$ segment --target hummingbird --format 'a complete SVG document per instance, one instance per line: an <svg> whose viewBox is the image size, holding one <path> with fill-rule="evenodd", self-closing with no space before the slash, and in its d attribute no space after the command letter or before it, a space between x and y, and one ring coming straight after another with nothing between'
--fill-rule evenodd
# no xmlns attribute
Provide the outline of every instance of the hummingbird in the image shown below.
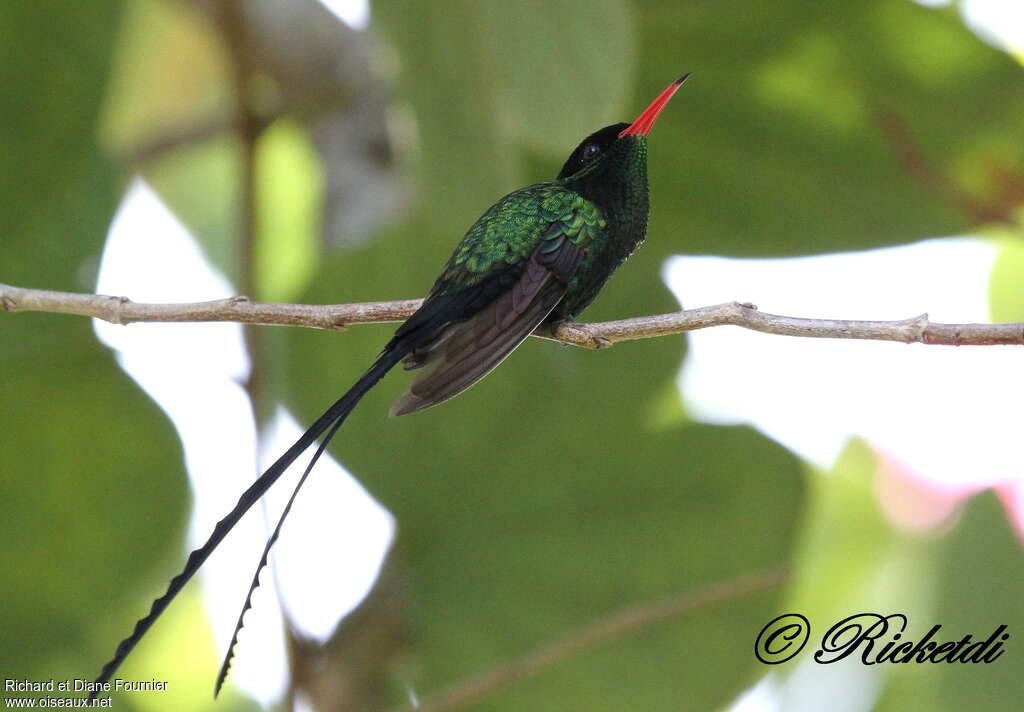
<svg viewBox="0 0 1024 712"><path fill-rule="evenodd" d="M646 168L648 135L666 104L689 76L687 72L667 86L632 123L615 123L590 134L572 151L554 180L530 185L504 196L482 214L459 242L420 308L401 324L368 370L332 405L240 497L234 508L217 523L207 541L190 554L182 571L171 580L165 593L154 601L148 614L139 620L90 688L93 699L153 624L241 518L299 456L320 439L317 449L294 489L262 553L216 681L215 698L226 679L237 640L270 551L298 493L325 448L363 396L397 364L416 372L407 390L391 407L391 416L407 415L441 403L468 389L496 367L539 326L574 320L595 298L611 275L645 239L649 210L649 194Z"/></svg>

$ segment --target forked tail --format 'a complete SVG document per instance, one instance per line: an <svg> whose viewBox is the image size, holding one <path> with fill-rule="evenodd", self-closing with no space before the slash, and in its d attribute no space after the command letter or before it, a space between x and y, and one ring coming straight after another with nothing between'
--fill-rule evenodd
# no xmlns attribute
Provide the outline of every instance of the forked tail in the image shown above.
<svg viewBox="0 0 1024 712"><path fill-rule="evenodd" d="M347 417L362 398L407 352L407 348L392 348L386 350L362 377L340 398L272 465L242 494L232 511L218 522L208 540L199 548L191 552L183 570L171 580L165 593L154 601L148 614L137 622L131 635L120 642L113 657L103 668L88 698L96 698L102 683L108 682L120 665L171 602L243 516L279 478L288 467L322 435L326 434L295 488L265 548L233 636L232 642L218 677L216 690L219 691L227 672L235 642L242 623L242 617L249 607L252 594L258 584L259 574L266 562L270 548L276 540L297 493L328 444Z"/></svg>

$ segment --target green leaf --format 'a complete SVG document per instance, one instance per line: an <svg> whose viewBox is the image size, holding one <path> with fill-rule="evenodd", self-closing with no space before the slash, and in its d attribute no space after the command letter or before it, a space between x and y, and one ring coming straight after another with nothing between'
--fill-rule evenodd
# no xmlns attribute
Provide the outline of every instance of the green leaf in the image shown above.
<svg viewBox="0 0 1024 712"><path fill-rule="evenodd" d="M846 446L830 472L811 472L809 501L800 532L798 575L793 587L792 610L808 615L818 633L824 632L823 626L850 614L849 607L873 606L873 602L863 600L866 593L863 588L876 575L880 560L890 555L898 539L881 512L874 492L873 483L878 463L876 455L861 441L853 441Z"/></svg>
<svg viewBox="0 0 1024 712"><path fill-rule="evenodd" d="M518 0L492 4L472 3L463 27L467 30L480 59L476 70L485 74L496 90L498 128L522 146L561 155L581 140L589 132L607 124L615 123L628 101L636 62L635 22L632 6L619 0L547 0ZM566 29L571 27L572 39L566 37ZM665 77L665 84L675 77Z"/></svg>
<svg viewBox="0 0 1024 712"><path fill-rule="evenodd" d="M3 489L11 505L0 526L0 545L5 563L0 583L5 593L2 621L5 639L0 664L13 677L41 675L45 678L92 678L125 631L124 617L111 612L129 610L152 592L154 571L167 563L167 555L179 556L179 532L185 503L181 454L167 420L114 363L107 350L83 337L77 344L72 329L63 328L68 348L57 354L42 354L10 364L17 378L4 377L2 388L20 408L6 408L0 416L0 428L5 435ZM52 667L57 659L75 663L74 669ZM24 333L18 326L4 333ZM77 319L84 332L89 322Z"/></svg>
<svg viewBox="0 0 1024 712"><path fill-rule="evenodd" d="M100 130L102 145L120 155L136 155L140 149L218 119L231 116L232 98L229 81L229 60L214 26L200 9L189 4L159 0L134 0L126 5L114 49L114 61L109 90L103 108Z"/></svg>
<svg viewBox="0 0 1024 712"><path fill-rule="evenodd" d="M293 122L283 120L277 122L261 135L256 149L258 230L255 271L259 279L258 293L261 300L289 302L305 287L314 267L320 212L324 194L322 167L306 133L302 127Z"/></svg>
<svg viewBox="0 0 1024 712"><path fill-rule="evenodd" d="M694 75L658 124L651 137L652 243L662 252L774 255L860 249L959 232L984 220L959 202L995 200L995 168L1020 173L1024 165L1024 147L1016 138L1024 128L1024 94L1018 91L1022 67L969 32L952 9L936 10L910 2L817 3L793 0L769 5L645 2L641 11L643 56L638 106L660 88L665 74L690 69ZM912 150L927 167L925 179L901 157L901 150Z"/></svg>
<svg viewBox="0 0 1024 712"><path fill-rule="evenodd" d="M1020 602L1024 596L1024 552L1007 519L1007 512L992 491L977 495L967 503L961 520L953 530L933 544L934 578L929 590L934 601L923 632L935 624L942 626L933 638L936 642L959 641L968 634L974 643L985 641L1003 624L1010 638L1002 641L1003 654L991 663L967 663L907 664L890 686L879 710L899 710L918 705L937 712L950 712L978 706L980 700L986 710L1017 710L1024 693L1024 663L1015 634L1024 626Z"/></svg>
<svg viewBox="0 0 1024 712"><path fill-rule="evenodd" d="M1024 321L1024 296L1020 288L1021 278L1024 273L1024 248L1021 244L1021 232L1004 231L1000 243L1000 251L992 270L989 287L991 317L994 322L1007 322Z"/></svg>
<svg viewBox="0 0 1024 712"><path fill-rule="evenodd" d="M94 130L108 64L112 25L116 24L117 3L107 3L101 11L68 1L45 4L33 3L4 3L0 13L0 31L6 39L0 45L0 80L5 88L0 94L0 113L5 123L0 135L0 198L4 207L4 226L2 272L3 281L23 286L70 290L90 287L107 224L113 211L114 181L111 170L95 149Z"/></svg>
<svg viewBox="0 0 1024 712"><path fill-rule="evenodd" d="M1024 597L1024 552L1007 519L1007 511L991 491L977 497L968 504L962 522L944 541L941 548L941 571L937 585L938 597L935 622L943 625L943 640L959 640L969 633L974 641L984 641L1000 625L1005 624L1010 637L1004 643L1004 655L990 664L950 665L938 680L937 696L940 702L933 710L961 710L985 699L986 710L1016 710L1024 696L1024 663L1016 633L1024 629L1024 613L1020 605Z"/></svg>
<svg viewBox="0 0 1024 712"><path fill-rule="evenodd" d="M461 215L478 213L511 188L526 182L519 147L524 146L565 154L588 133L615 120L615 112L621 111L635 63L633 19L629 6L619 0L559 0L555 2L524 0L487 4L463 0L449 4L378 1L374 3L374 19L400 55L403 95L412 105L417 125L419 158L417 175L421 208L433 221L452 230L465 229Z"/></svg>

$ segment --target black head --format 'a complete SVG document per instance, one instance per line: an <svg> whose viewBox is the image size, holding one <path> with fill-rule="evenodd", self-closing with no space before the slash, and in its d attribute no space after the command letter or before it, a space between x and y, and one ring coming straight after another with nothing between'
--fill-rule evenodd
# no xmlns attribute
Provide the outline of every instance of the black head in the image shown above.
<svg viewBox="0 0 1024 712"><path fill-rule="evenodd" d="M596 163L601 163L603 158L613 151L613 147L617 150L633 144L647 136L654 124L658 116L681 85L689 76L688 72L676 80L658 95L655 99L632 124L620 123L603 128L584 139L572 153L558 174L557 179L565 179L575 175Z"/></svg>
<svg viewBox="0 0 1024 712"><path fill-rule="evenodd" d="M619 123L601 129L587 137L579 144L566 161L558 175L558 179L566 178L575 174L594 161L605 155L614 143L618 140L621 133L630 126L626 123Z"/></svg>

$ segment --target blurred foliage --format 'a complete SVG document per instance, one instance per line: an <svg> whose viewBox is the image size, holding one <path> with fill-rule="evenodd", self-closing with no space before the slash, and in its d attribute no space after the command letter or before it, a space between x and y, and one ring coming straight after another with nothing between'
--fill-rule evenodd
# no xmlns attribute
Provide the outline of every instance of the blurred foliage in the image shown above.
<svg viewBox="0 0 1024 712"><path fill-rule="evenodd" d="M672 77L695 72L651 135L651 239L612 282L586 318L617 318L676 308L658 276L662 260L674 252L773 255L859 249L963 231L1000 221L1004 250L991 283L994 317L1021 320L1020 185L1024 184L1024 102L1019 65L966 30L954 8L930 9L905 0L758 3L583 0L432 3L374 2L371 33L332 32L322 7L310 0L281 9L266 0L251 0L252 103L262 129L257 149L258 284L263 297L319 303L422 296L462 231L496 198L517 186L550 177L579 138L604 125L633 117ZM684 343L668 337L591 353L532 340L471 392L435 410L393 421L383 415L407 380L396 374L370 393L332 450L397 516L396 557L410 631L408 683L424 696L621 608L782 565L793 568L793 586L725 602L594 649L487 698L473 709L716 709L766 672L749 653L756 631L779 611L799 610L819 622L864 608L905 612L917 625L937 621L954 635L1020 627L1021 551L992 495L978 496L959 524L941 536L897 532L878 508L871 483L878 463L867 445L853 442L830 474L812 472L759 432L688 423L671 391ZM0 282L88 292L121 181L140 171L195 234L218 267L237 277L240 144L232 136L231 56L210 13L220 0L131 0L84 5L64 1L1 5L0 194L6 229L0 245ZM130 384L81 318L20 314L3 318L3 492L10 505L0 526L3 562L0 672L19 679L90 677L178 561L186 493L179 449L160 411ZM360 374L394 329L384 324L340 334L293 330L262 340L267 381L307 422ZM215 659L192 595L177 602L124 676L172 678L169 697L123 696L117 704L203 709ZM1021 697L1022 657L1010 647L996 665L885 670L879 710L927 700L928 709L1003 708ZM373 238L340 234L334 211L354 203L370 212L357 221ZM399 170L414 200L407 206L388 180ZM353 165L373 190L352 190ZM394 86L386 119L381 84ZM229 696L216 709L247 707Z"/></svg>
<svg viewBox="0 0 1024 712"><path fill-rule="evenodd" d="M232 99L228 76L231 61L216 30L204 15L188 3L169 3L163 0L133 0L125 4L113 56L114 62L104 103L104 110L99 128L102 145L110 151L123 152L139 148L158 137L173 136L184 130L205 126L223 116L230 109Z"/></svg>
<svg viewBox="0 0 1024 712"><path fill-rule="evenodd" d="M1024 293L1020 288L1020 275L1024 273L1024 244L1022 244L1018 233L1002 229L999 233L1001 249L992 273L990 284L990 301L993 321L1024 321Z"/></svg>
<svg viewBox="0 0 1024 712"><path fill-rule="evenodd" d="M4 678L62 679L90 677L107 644L125 627L109 613L127 608L161 582L166 567L178 559L186 496L179 446L165 417L116 365L112 355L96 341L89 320L37 314L4 319L0 379L6 403L0 414L3 508L0 518L0 590L2 594L0 669ZM26 286L91 291L100 252L117 197L116 171L96 147L96 123L107 77L119 3L88 7L74 1L47 3L4 3L0 10L0 78L4 127L0 134L0 203L3 207L4 233L0 245L0 280Z"/></svg>
<svg viewBox="0 0 1024 712"><path fill-rule="evenodd" d="M308 281L315 267L320 215L318 207L324 200L323 177L319 160L306 132L298 125L282 120L270 127L260 138L256 157L259 183L256 194L258 234L256 240L256 271L259 281L257 288L262 298L271 301L288 302L293 300ZM282 235L289 235L289 240L278 239Z"/></svg>
<svg viewBox="0 0 1024 712"><path fill-rule="evenodd" d="M906 709L910 706L944 712L979 707L995 711L1019 709L1024 693L1024 679L1016 634L1024 625L1024 614L1019 603L1024 595L1024 554L1005 517L1005 511L994 494L989 491L971 500L956 528L930 547L931 560L927 572L929 587L929 625L917 626L919 636L934 622L941 623L942 629L935 639L957 641L969 633L975 642L985 641L1000 625L1006 625L1009 638L1003 645L1003 655L991 664L910 666L890 685L878 709L884 711Z"/></svg>

